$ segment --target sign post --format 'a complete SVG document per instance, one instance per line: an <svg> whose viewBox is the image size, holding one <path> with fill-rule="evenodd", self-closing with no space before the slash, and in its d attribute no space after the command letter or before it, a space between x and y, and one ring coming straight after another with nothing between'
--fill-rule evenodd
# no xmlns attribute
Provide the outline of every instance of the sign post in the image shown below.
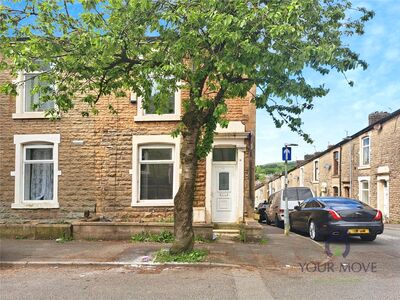
<svg viewBox="0 0 400 300"><path fill-rule="evenodd" d="M289 234L290 228L289 221L289 217L288 200L287 196L288 178L288 171L287 164L288 166L288 161L291 161L291 157L292 149L290 146L297 146L297 144L285 144L285 145L282 149L282 159L285 163L285 175L284 196L285 203L284 218L284 233L287 237Z"/></svg>

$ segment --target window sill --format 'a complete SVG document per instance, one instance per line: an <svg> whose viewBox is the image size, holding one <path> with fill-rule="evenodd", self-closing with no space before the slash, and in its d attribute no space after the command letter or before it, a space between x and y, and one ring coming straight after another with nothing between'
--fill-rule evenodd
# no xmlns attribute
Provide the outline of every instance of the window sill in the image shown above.
<svg viewBox="0 0 400 300"><path fill-rule="evenodd" d="M359 165L358 170L363 170L372 168L369 166L371 165L367 165L363 166L360 166Z"/></svg>
<svg viewBox="0 0 400 300"><path fill-rule="evenodd" d="M180 121L181 119L179 115L173 114L166 114L162 115L152 114L154 115L135 116L134 119L135 122L162 121Z"/></svg>
<svg viewBox="0 0 400 300"><path fill-rule="evenodd" d="M152 200L148 201L132 202L131 205L133 207L151 207L155 206L159 207L164 206L164 207L168 206L173 207L174 205L173 200L167 200L161 201Z"/></svg>
<svg viewBox="0 0 400 300"><path fill-rule="evenodd" d="M49 119L45 116L45 112L25 112L23 113L13 113L12 116L13 119Z"/></svg>
<svg viewBox="0 0 400 300"><path fill-rule="evenodd" d="M319 180L317 181L313 180L312 183L313 184L319 184Z"/></svg>
<svg viewBox="0 0 400 300"><path fill-rule="evenodd" d="M48 202L43 201L37 202L32 201L32 203L22 202L24 203L13 203L11 206L12 209L50 209L59 208L59 204L60 203L51 201L53 202L46 201Z"/></svg>

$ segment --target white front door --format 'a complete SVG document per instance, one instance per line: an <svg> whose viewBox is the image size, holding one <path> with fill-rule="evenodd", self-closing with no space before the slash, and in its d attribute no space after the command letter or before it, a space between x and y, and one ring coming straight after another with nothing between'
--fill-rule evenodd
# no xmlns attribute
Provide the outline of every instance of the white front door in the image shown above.
<svg viewBox="0 0 400 300"><path fill-rule="evenodd" d="M385 219L388 219L389 217L389 190L388 183L387 181L383 181L383 214Z"/></svg>
<svg viewBox="0 0 400 300"><path fill-rule="evenodd" d="M238 186L236 173L236 165L213 164L212 181L212 221L215 222L225 223L236 222L237 202L237 193L236 191Z"/></svg>
<svg viewBox="0 0 400 300"><path fill-rule="evenodd" d="M383 215L384 221L387 221L389 217L389 185L388 180L382 179L377 181L377 208L382 211Z"/></svg>

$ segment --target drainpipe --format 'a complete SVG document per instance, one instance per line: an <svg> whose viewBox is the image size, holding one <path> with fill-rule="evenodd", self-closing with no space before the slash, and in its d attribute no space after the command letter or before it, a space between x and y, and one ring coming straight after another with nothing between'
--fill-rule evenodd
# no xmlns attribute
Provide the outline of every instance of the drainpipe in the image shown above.
<svg viewBox="0 0 400 300"><path fill-rule="evenodd" d="M342 195L342 145L340 145L339 160L339 189L338 196L341 197Z"/></svg>
<svg viewBox="0 0 400 300"><path fill-rule="evenodd" d="M254 134L252 130L248 135L249 147L249 198L251 203L251 207L254 208L254 189L255 175L255 171L253 167L254 157L254 149L253 145L254 141ZM243 210L243 223L245 223L246 214L247 215L253 211L247 212L248 206L247 208L244 200L244 206L245 206Z"/></svg>
<svg viewBox="0 0 400 300"><path fill-rule="evenodd" d="M352 155L353 149L353 145L350 141L350 147L349 156L350 154L349 161L349 167L350 185L349 198L353 198L352 191L353 191L352 184Z"/></svg>

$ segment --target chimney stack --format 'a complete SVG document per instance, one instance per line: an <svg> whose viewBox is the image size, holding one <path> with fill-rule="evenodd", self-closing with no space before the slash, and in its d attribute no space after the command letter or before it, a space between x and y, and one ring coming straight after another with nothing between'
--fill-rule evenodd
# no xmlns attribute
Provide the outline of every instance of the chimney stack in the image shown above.
<svg viewBox="0 0 400 300"><path fill-rule="evenodd" d="M376 111L376 112L369 114L368 118L369 124L370 125L371 125L386 117L390 115L388 112L380 112Z"/></svg>

